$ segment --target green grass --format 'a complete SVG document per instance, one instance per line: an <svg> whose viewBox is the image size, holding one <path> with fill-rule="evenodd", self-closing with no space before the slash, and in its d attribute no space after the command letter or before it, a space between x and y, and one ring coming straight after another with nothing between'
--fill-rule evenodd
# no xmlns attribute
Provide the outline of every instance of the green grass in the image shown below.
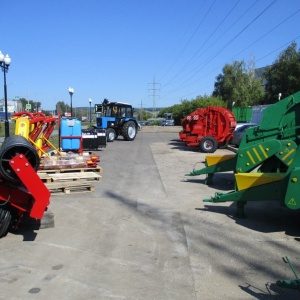
<svg viewBox="0 0 300 300"><path fill-rule="evenodd" d="M0 137L5 137L5 124L4 122L0 122ZM15 122L9 122L9 133L10 135L14 135L15 127Z"/></svg>

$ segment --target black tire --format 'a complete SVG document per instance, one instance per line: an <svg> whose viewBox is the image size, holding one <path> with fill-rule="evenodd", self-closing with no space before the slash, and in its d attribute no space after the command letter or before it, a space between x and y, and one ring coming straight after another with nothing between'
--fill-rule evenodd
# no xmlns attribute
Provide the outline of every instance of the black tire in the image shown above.
<svg viewBox="0 0 300 300"><path fill-rule="evenodd" d="M109 127L106 131L107 142L113 142L116 138L116 133L114 129L110 128Z"/></svg>
<svg viewBox="0 0 300 300"><path fill-rule="evenodd" d="M23 154L26 158L35 171L37 171L39 167L40 159L36 150L30 143L28 140L21 136L15 135L9 137L5 139L0 150L0 173L4 179L13 183L21 183L20 179L11 167L9 161L14 157L19 154Z"/></svg>
<svg viewBox="0 0 300 300"><path fill-rule="evenodd" d="M6 235L9 227L10 226L12 217L10 211L9 211L5 209L0 208L0 238L1 238Z"/></svg>
<svg viewBox="0 0 300 300"><path fill-rule="evenodd" d="M213 137L205 137L201 140L200 145L200 150L205 153L213 153L217 150L218 144L215 138Z"/></svg>
<svg viewBox="0 0 300 300"><path fill-rule="evenodd" d="M124 140L129 141L133 141L135 138L137 133L137 129L136 125L133 121L129 121L124 124L122 129L122 133Z"/></svg>

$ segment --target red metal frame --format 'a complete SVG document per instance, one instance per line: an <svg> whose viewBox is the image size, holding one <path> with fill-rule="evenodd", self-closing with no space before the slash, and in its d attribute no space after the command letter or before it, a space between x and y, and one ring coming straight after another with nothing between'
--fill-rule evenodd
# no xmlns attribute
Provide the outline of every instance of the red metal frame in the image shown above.
<svg viewBox="0 0 300 300"><path fill-rule="evenodd" d="M48 143L47 139L48 140L54 129L56 124L56 120L55 117L51 116L47 116L44 114L40 112L32 113L25 111L24 112L20 112L14 113L13 117L27 117L31 125L34 125L32 130L29 134L29 138L34 142L36 142L38 138L42 135L44 138L42 138L42 149L45 153L51 147Z"/></svg>
<svg viewBox="0 0 300 300"><path fill-rule="evenodd" d="M36 172L23 154L18 154L9 161L11 167L17 175L21 181L25 188L21 185L19 186L15 185L13 186L8 183L2 182L0 186L0 201L4 201L9 203L20 211L20 213L28 212L30 217L38 219L41 219L47 207L50 203L50 193L49 191Z"/></svg>

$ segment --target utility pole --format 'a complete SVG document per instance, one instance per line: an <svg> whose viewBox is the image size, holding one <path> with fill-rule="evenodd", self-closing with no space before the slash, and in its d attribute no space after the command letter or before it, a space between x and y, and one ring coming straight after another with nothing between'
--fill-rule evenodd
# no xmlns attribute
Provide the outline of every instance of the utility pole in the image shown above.
<svg viewBox="0 0 300 300"><path fill-rule="evenodd" d="M141 107L139 115L139 119L141 120L145 119L143 118L144 114L143 111L143 107L142 100L141 101Z"/></svg>
<svg viewBox="0 0 300 300"><path fill-rule="evenodd" d="M156 97L158 97L160 96L155 93L158 91L160 91L160 89L155 87L158 85L160 86L160 83L156 83L155 80L155 76L154 79L152 83L148 83L148 85L152 84L152 88L150 89L148 89L148 91L152 91L152 94L150 95L153 99L153 113L155 119L156 117L155 107L156 103Z"/></svg>

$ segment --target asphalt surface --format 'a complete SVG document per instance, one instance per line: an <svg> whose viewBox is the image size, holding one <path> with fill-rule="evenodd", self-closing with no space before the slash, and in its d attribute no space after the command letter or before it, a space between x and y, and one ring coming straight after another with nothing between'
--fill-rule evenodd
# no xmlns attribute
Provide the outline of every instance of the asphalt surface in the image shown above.
<svg viewBox="0 0 300 300"><path fill-rule="evenodd" d="M171 129L143 129L132 143L120 139L108 144L106 148L97 152L101 158L100 165L103 169L103 182L95 182L95 192L51 197L50 209L54 216L55 224L54 228L35 230L21 230L16 233L10 233L0 241L0 299L200 299L300 299L299 291L278 287L275 282L280 279L295 279L291 270L281 259L287 255L300 275L299 213L281 207L275 202L251 202L246 205L247 219L235 218L236 206L231 203L203 203L202 199L212 197L217 191L226 192L233 188L233 174L216 174L213 187L204 184L205 176L187 177L186 173L202 167L205 155L183 145L178 139L178 133ZM220 149L216 153L229 153Z"/></svg>

